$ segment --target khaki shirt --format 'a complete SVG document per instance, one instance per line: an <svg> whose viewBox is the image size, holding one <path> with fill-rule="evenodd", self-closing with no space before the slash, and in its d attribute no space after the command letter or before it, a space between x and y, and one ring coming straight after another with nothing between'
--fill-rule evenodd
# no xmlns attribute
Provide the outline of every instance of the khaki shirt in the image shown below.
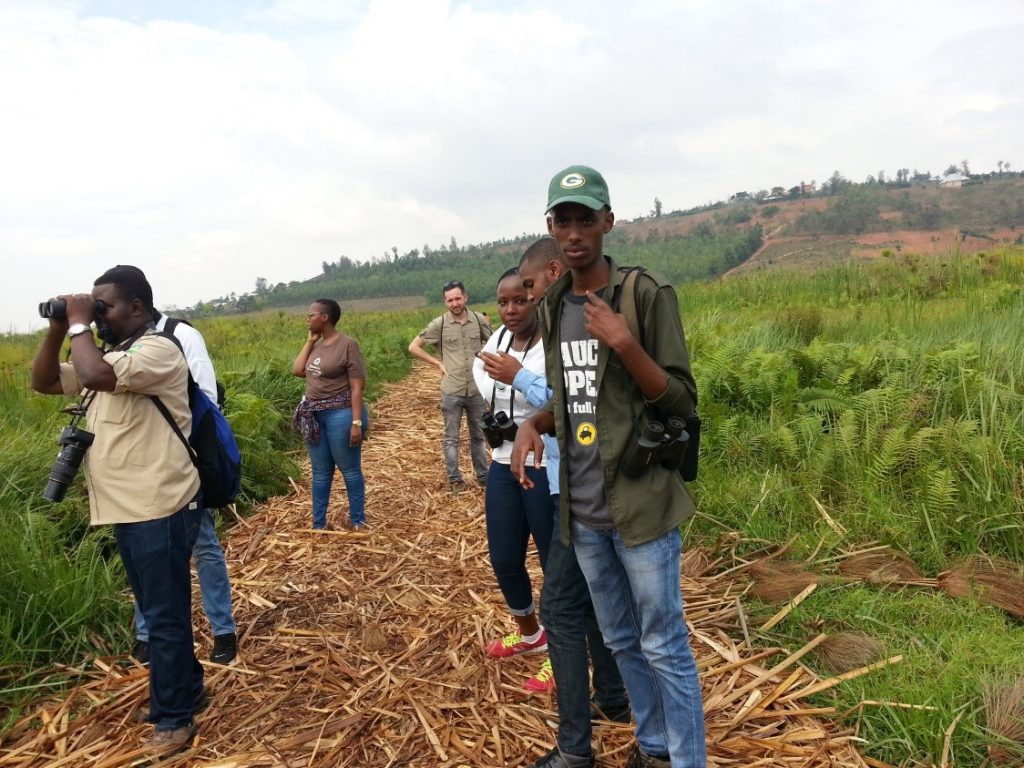
<svg viewBox="0 0 1024 768"><path fill-rule="evenodd" d="M466 322L458 323L451 313L447 312L431 321L419 335L424 342L437 348L447 373L441 380L441 390L443 394L459 396L470 396L479 394L471 372L475 357L492 333L489 323L484 316L471 310L467 310Z"/></svg>
<svg viewBox="0 0 1024 768"><path fill-rule="evenodd" d="M92 525L141 522L170 516L192 499L199 490L199 477L186 449L148 395L157 395L166 406L185 436L191 433L191 416L187 392L188 368L183 354L172 341L150 332L138 339L128 350L105 353L104 360L114 368L117 379L114 392L97 392L86 416L89 431L95 434L94 444L87 450L83 464L88 488ZM61 364L61 385L65 394L78 394L82 387L71 364Z"/></svg>

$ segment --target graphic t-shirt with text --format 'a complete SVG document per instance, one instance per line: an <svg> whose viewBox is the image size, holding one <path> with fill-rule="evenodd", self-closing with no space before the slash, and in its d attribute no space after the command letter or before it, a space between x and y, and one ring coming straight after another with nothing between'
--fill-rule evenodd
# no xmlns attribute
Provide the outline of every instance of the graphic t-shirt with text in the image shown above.
<svg viewBox="0 0 1024 768"><path fill-rule="evenodd" d="M587 298L568 293L564 297L560 322L561 349L569 428L567 437L568 455L568 485L571 514L582 524L592 529L605 530L614 527L604 490L601 460L599 451L596 412L597 402L597 363L599 342L588 334L584 326L584 308Z"/></svg>

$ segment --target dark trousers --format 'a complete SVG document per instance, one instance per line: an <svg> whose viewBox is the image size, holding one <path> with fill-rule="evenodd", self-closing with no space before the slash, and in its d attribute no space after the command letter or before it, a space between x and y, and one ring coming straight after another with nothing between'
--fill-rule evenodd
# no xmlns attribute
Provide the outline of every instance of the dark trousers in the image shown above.
<svg viewBox="0 0 1024 768"><path fill-rule="evenodd" d="M611 653L604 644L596 619L590 593L572 544L566 547L559 537L558 497L556 494L553 533L548 554L540 606L541 618L547 633L548 649L556 684L556 697L559 720L557 743L562 752L583 757L590 754L592 737L588 652L593 665L593 681L596 703L604 711L618 710L625 706L627 699L622 679Z"/></svg>
<svg viewBox="0 0 1024 768"><path fill-rule="evenodd" d="M551 498L545 469L526 468L527 474L534 484L534 489L523 489L506 464L491 462L485 493L485 511L489 556L496 579L512 615L525 616L534 612L532 585L525 565L529 539L531 534L537 547L542 570L546 567L546 560L551 539Z"/></svg>
<svg viewBox="0 0 1024 768"><path fill-rule="evenodd" d="M198 533L201 511L197 502L193 501L172 515L155 520L113 525L117 547L136 601L144 616L149 631L150 657L149 667L150 719L158 730L169 730L192 724L195 699L202 693L204 671L194 655L191 616L191 580L189 564Z"/></svg>

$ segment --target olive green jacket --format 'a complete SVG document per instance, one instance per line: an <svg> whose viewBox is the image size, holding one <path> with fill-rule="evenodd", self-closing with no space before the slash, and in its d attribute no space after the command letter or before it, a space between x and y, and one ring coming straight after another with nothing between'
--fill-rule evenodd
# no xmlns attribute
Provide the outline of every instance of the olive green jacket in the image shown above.
<svg viewBox="0 0 1024 768"><path fill-rule="evenodd" d="M633 546L647 542L677 527L695 511L693 500L678 472L655 465L634 480L619 473L619 463L628 445L636 440L637 431L632 418L642 418L647 402L615 353L602 343L598 351L596 423L605 490L615 527L626 545ZM690 366L674 287L647 271L637 280L637 310L643 321L645 351L669 374L667 391L649 404L666 414L685 418L696 410L696 386ZM560 322L563 298L571 286L572 274L568 271L546 291L538 310L546 357L546 371L553 395L546 408L554 414L560 457L560 537L567 546L570 541L571 482L567 439L569 428L561 351ZM611 272L604 300L613 306L624 277L610 258Z"/></svg>

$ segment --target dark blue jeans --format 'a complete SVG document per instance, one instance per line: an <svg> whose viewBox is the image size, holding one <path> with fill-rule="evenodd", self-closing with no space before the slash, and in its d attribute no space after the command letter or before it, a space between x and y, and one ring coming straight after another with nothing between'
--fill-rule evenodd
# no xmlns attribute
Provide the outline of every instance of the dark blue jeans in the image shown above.
<svg viewBox="0 0 1024 768"><path fill-rule="evenodd" d="M559 720L557 743L562 752L585 757L591 753L591 737L590 680L588 660L588 647L593 669L593 680L596 704L604 711L618 710L626 705L626 693L617 665L604 643L595 615L591 596L572 544L567 547L562 543L559 534L558 496L554 495L553 533L547 559L541 596L540 613L548 637L548 649L556 684L556 697Z"/></svg>
<svg viewBox="0 0 1024 768"><path fill-rule="evenodd" d="M144 616L149 630L150 656L149 668L150 718L158 730L172 730L192 723L195 699L201 694L203 686L203 669L194 655L191 616L191 579L189 565L198 532L201 512L197 499L168 517L136 523L114 524L117 547L136 601Z"/></svg>
<svg viewBox="0 0 1024 768"><path fill-rule="evenodd" d="M542 570L545 566L552 535L552 509L546 470L529 467L525 470L535 486L529 490L523 489L513 475L508 464L492 462L487 478L485 497L485 511L490 561L501 591L513 616L525 616L535 612L531 582L525 566L528 543L531 534L537 547Z"/></svg>
<svg viewBox="0 0 1024 768"><path fill-rule="evenodd" d="M193 554L200 587L200 592L206 615L210 623L214 637L237 632L232 610L230 582L224 555L216 531L212 510L204 508L201 512L197 539L193 550ZM136 603L135 609L136 639L149 642L149 632L145 619Z"/></svg>

